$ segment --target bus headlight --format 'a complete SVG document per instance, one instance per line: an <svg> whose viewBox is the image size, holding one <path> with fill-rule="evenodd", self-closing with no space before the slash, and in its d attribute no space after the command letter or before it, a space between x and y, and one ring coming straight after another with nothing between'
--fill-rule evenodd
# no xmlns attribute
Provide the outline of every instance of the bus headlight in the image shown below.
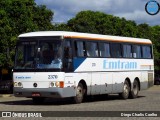
<svg viewBox="0 0 160 120"><path fill-rule="evenodd" d="M56 82L55 85L57 87L59 87L59 82Z"/></svg>
<svg viewBox="0 0 160 120"><path fill-rule="evenodd" d="M17 87L18 86L17 82L14 82L14 87Z"/></svg>
<svg viewBox="0 0 160 120"><path fill-rule="evenodd" d="M20 82L14 82L14 87L22 87L22 83Z"/></svg>
<svg viewBox="0 0 160 120"><path fill-rule="evenodd" d="M62 81L59 81L55 82L50 82L50 87L56 87L63 88L64 86L64 82Z"/></svg>

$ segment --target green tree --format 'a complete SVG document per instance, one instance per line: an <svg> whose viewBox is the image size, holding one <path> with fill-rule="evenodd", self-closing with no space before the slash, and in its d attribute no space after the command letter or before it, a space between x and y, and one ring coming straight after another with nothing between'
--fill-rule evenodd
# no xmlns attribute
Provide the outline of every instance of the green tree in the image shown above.
<svg viewBox="0 0 160 120"><path fill-rule="evenodd" d="M70 28L74 31L81 32L93 33L102 34L113 34L115 32L114 29L113 25L112 24L112 20L110 20L114 17L112 15L108 15L101 12L87 11L82 11L78 13L75 18L72 18L72 19L67 22L69 23L67 23Z"/></svg>
<svg viewBox="0 0 160 120"><path fill-rule="evenodd" d="M138 31L137 35L139 36L137 37L144 38L148 38L148 40L151 36L151 28L148 24L144 23L137 26Z"/></svg>
<svg viewBox="0 0 160 120"><path fill-rule="evenodd" d="M137 33L138 32L136 23L133 21L128 21L123 18L115 17L116 16L106 14L101 12L87 11L81 11L75 17L68 21L67 25L74 31L83 32L94 33L103 34L116 35L132 37L136 37Z"/></svg>
<svg viewBox="0 0 160 120"><path fill-rule="evenodd" d="M151 39L153 43L154 53L155 67L156 70L160 70L160 44L159 39L160 41L160 35L159 37L160 33L160 26L154 26L152 27L151 28L151 34L150 39Z"/></svg>
<svg viewBox="0 0 160 120"><path fill-rule="evenodd" d="M35 31L42 30L49 30L53 29L53 24L52 26L51 21L53 16L53 12L50 10L46 8L47 7L43 5L39 6L38 7L34 1L35 0L0 0L0 27L0 67L3 66L7 65L8 66L13 66L14 47L16 43L17 37L18 35L22 33Z"/></svg>
<svg viewBox="0 0 160 120"><path fill-rule="evenodd" d="M64 23L60 23L62 24L55 24L53 30L56 31L72 31L70 27L66 24Z"/></svg>

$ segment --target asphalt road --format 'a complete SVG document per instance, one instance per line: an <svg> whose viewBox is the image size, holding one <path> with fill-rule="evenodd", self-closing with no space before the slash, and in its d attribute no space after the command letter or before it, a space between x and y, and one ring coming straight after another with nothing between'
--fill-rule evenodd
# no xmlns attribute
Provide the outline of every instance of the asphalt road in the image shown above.
<svg viewBox="0 0 160 120"><path fill-rule="evenodd" d="M120 99L118 95L109 95L108 97L100 96L96 96L93 98L83 103L79 104L72 104L72 102L68 99L60 99L62 100L56 99L57 100L51 99L47 99L44 104L40 105L35 105L33 104L31 99L29 98L25 98L7 97L0 97L0 111L23 111L21 112L28 111L77 111L84 111L82 112L89 111L94 111L93 113L94 115L92 116L96 116L96 112L97 113L97 117L83 117L84 118L78 117L79 118L71 117L54 117L55 120L56 119L64 120L69 119L67 120L74 119L84 119L88 120L93 119L98 119L105 120L106 118L104 116L100 117L98 115L100 110L101 111L121 111L119 112L128 111L135 112L135 111L139 113L139 111L160 111L160 92L160 86L155 86L147 90L141 91L140 90L139 97L135 99L130 99L124 100ZM160 119L160 117L133 117L131 118L123 117L117 118L119 117L109 117L108 119L116 119L118 118L119 120L124 119L134 119L145 120L152 119L152 120L156 119ZM53 119L54 118L49 117L45 117L41 119ZM41 118L31 118L34 119L39 119ZM117 114L115 113L114 112L110 114ZM1 119L7 119L5 118L0 118ZM60 112L59 114L64 114ZM160 116L160 112L159 113L158 115ZM17 120L17 118L13 118L15 119ZM23 118L18 118L21 119Z"/></svg>

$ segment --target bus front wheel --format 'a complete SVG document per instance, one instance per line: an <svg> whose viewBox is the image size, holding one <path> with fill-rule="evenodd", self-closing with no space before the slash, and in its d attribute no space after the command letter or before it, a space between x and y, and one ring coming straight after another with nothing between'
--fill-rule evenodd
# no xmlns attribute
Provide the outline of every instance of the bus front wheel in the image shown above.
<svg viewBox="0 0 160 120"><path fill-rule="evenodd" d="M83 87L82 83L79 83L76 90L76 95L73 99L75 100L73 100L75 104L76 103L77 104L82 102L84 97L84 91L85 91Z"/></svg>
<svg viewBox="0 0 160 120"><path fill-rule="evenodd" d="M119 94L122 99L127 99L129 97L130 87L128 81L125 81L124 84L123 88L123 92Z"/></svg>

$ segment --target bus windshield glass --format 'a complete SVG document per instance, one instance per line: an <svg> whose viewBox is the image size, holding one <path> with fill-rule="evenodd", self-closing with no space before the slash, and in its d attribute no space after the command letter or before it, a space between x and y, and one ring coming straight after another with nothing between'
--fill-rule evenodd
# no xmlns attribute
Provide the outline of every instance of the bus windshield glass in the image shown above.
<svg viewBox="0 0 160 120"><path fill-rule="evenodd" d="M16 69L61 69L62 67L62 51L61 40L37 40L33 41L29 40L31 41L22 41L18 42L16 50L15 68Z"/></svg>

